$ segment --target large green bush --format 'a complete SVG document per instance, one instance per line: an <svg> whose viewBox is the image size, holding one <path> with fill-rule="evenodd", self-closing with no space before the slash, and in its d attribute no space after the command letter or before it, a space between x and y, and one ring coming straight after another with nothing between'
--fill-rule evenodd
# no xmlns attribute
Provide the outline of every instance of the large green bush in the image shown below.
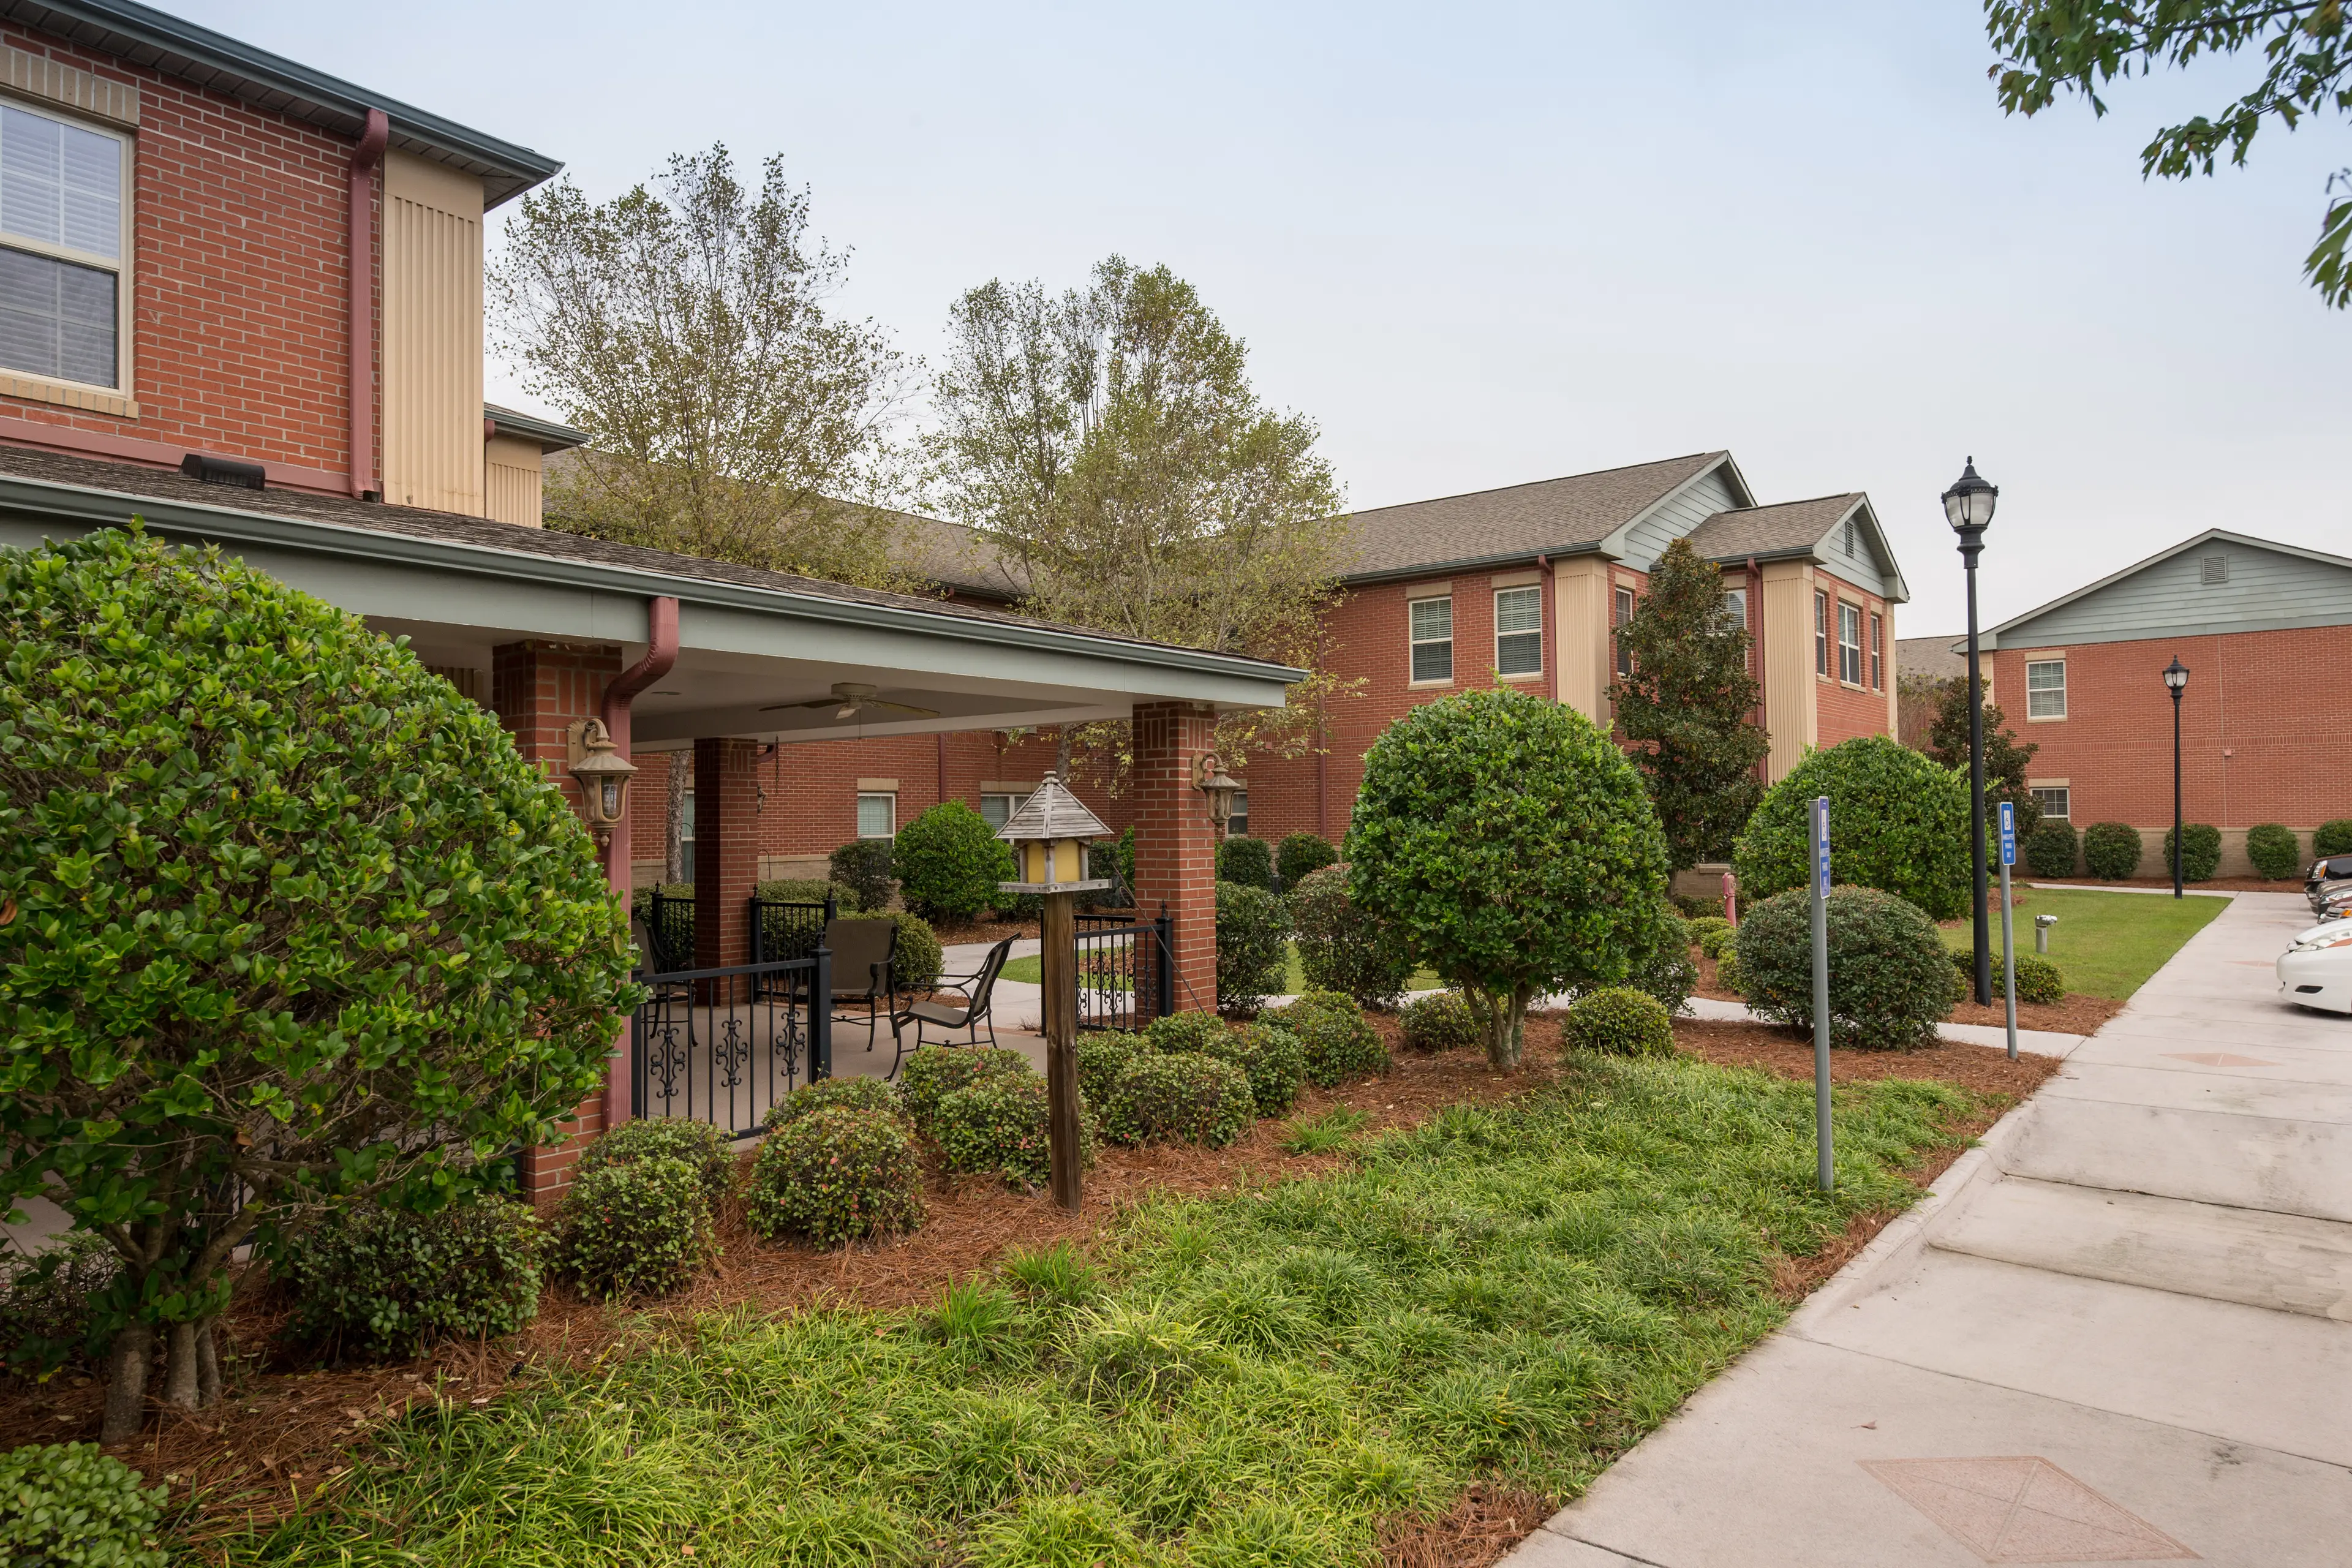
<svg viewBox="0 0 2352 1568"><path fill-rule="evenodd" d="M961 800L948 800L928 809L899 829L894 843L891 866L908 909L929 921L970 921L1003 900L997 884L1014 879L1014 859L1011 844L1000 839L981 815Z"/></svg>
<svg viewBox="0 0 2352 1568"><path fill-rule="evenodd" d="M2267 880L2283 880L2299 877L2306 866L2300 841L2293 830L2280 824L2260 824L2247 830L2246 847L2248 858L2259 876Z"/></svg>
<svg viewBox="0 0 2352 1568"><path fill-rule="evenodd" d="M2218 826L2194 823L2186 825L2181 836L2180 873L2184 882L2200 882L2210 880L2218 869L2221 853L2221 836ZM2170 876L2173 868L2174 833L2168 827L2163 836L2161 874Z"/></svg>
<svg viewBox="0 0 2352 1568"><path fill-rule="evenodd" d="M163 1568L168 1559L158 1538L168 1489L142 1489L140 1473L91 1444L25 1446L0 1455L0 1561L22 1568Z"/></svg>
<svg viewBox="0 0 2352 1568"><path fill-rule="evenodd" d="M1339 851L1330 841L1312 833L1300 832L1285 836L1277 847L1276 860L1281 884L1285 890L1294 889L1303 879L1314 872L1339 861Z"/></svg>
<svg viewBox="0 0 2352 1568"><path fill-rule="evenodd" d="M1350 1079L1383 1074L1391 1068L1390 1055L1381 1036L1363 1017L1358 1004L1342 993L1309 990L1285 1007L1267 1016L1267 1024L1294 1035L1301 1047L1307 1082L1328 1089Z"/></svg>
<svg viewBox="0 0 2352 1568"><path fill-rule="evenodd" d="M796 1118L773 1131L761 1146L748 1188L746 1223L761 1237L803 1236L823 1247L866 1237L915 1230L924 1221L920 1163L905 1121L887 1111L835 1106Z"/></svg>
<svg viewBox="0 0 2352 1568"><path fill-rule="evenodd" d="M2066 994L2062 970L2053 961L2038 953L2021 951L2018 955L2017 993L2019 1002L2054 1005L2063 1001ZM1951 959L1955 968L1971 986L1975 969L1973 949L1952 949ZM1996 1005L2005 997L2007 984L2000 952L1995 952L1990 968L1992 990Z"/></svg>
<svg viewBox="0 0 2352 1568"><path fill-rule="evenodd" d="M1097 1108L1106 1103L1119 1073L1139 1054L1151 1054L1153 1047L1145 1037L1120 1031L1106 1031L1079 1037L1075 1047L1076 1068L1083 1099Z"/></svg>
<svg viewBox="0 0 2352 1568"><path fill-rule="evenodd" d="M1255 1012L1267 996L1281 992L1287 965L1288 920L1281 900L1265 889L1220 880L1216 885L1217 1001L1222 1009L1244 1015Z"/></svg>
<svg viewBox="0 0 2352 1568"><path fill-rule="evenodd" d="M1638 954L1625 979L1625 984L1654 998L1670 1016L1682 1013L1698 983L1697 967L1691 955L1692 940L1687 923L1670 907L1660 911L1651 943Z"/></svg>
<svg viewBox="0 0 2352 1568"><path fill-rule="evenodd" d="M1298 1099L1306 1080L1305 1050L1294 1034L1263 1023L1242 1026L1202 1042L1198 1052L1242 1069L1248 1080L1259 1117L1286 1114Z"/></svg>
<svg viewBox="0 0 2352 1568"><path fill-rule="evenodd" d="M1672 1055L1675 1048L1671 1017L1666 1008L1654 996L1632 987L1603 987L1578 999L1561 1017L1562 1044L1566 1048L1623 1055Z"/></svg>
<svg viewBox="0 0 2352 1568"><path fill-rule="evenodd" d="M862 838L850 841L834 849L828 858L832 880L848 886L856 895L859 910L879 911L888 907L898 889L893 871L894 844L890 838Z"/></svg>
<svg viewBox="0 0 2352 1568"><path fill-rule="evenodd" d="M2046 818L2038 823L2022 846L2026 868L2039 878L2063 879L2074 876L2080 850L2078 836L2070 820Z"/></svg>
<svg viewBox="0 0 2352 1568"><path fill-rule="evenodd" d="M698 1173L709 1205L715 1211L725 1197L735 1177L736 1159L730 1133L711 1124L686 1118L639 1118L627 1121L593 1139L580 1154L574 1173L580 1174L643 1159L665 1157L680 1160Z"/></svg>
<svg viewBox="0 0 2352 1568"><path fill-rule="evenodd" d="M1215 860L1217 879L1271 891L1274 868L1272 847L1265 840L1244 836L1225 838L1217 847Z"/></svg>
<svg viewBox="0 0 2352 1568"><path fill-rule="evenodd" d="M554 1271L593 1300L625 1300L667 1294L689 1281L716 1254L713 1224L703 1172L675 1157L656 1156L604 1166L576 1176L558 1205L551 1261Z"/></svg>
<svg viewBox="0 0 2352 1568"><path fill-rule="evenodd" d="M99 1331L119 1335L102 1435L121 1442L142 1424L149 1346L167 1343L166 1402L200 1406L215 1394L213 1322L227 1302L229 1259L340 1202L423 1206L503 1179L503 1151L559 1137L562 1119L605 1080L614 1016L635 1003L627 922L586 828L492 715L362 621L215 552L169 548L138 531L108 531L36 551L0 550L0 906L15 909L0 938L0 1201L38 1192L123 1245L123 1274L93 1304Z"/></svg>
<svg viewBox="0 0 2352 1568"><path fill-rule="evenodd" d="M1168 1142L1224 1147L1248 1131L1256 1118L1255 1099L1246 1073L1240 1067L1197 1053L1139 1055L1119 1074L1102 1113L1105 1134L1114 1142L1130 1144Z"/></svg>
<svg viewBox="0 0 2352 1568"><path fill-rule="evenodd" d="M1527 692L1468 691L1420 706L1384 731L1370 751L1345 850L1355 903L1393 929L1402 945L1465 996L1481 1025L1491 1062L1515 1068L1522 1058L1525 1009L1535 997L1553 990L1620 983L1654 945L1666 896L1668 847L1639 774L1612 738L1571 709Z"/></svg>
<svg viewBox="0 0 2352 1568"><path fill-rule="evenodd" d="M11 1247L0 1251L0 1371L40 1376L65 1365L93 1366L102 1346L92 1342L92 1302L112 1286L121 1271L122 1258L102 1237L89 1231L73 1231L53 1238L42 1251L28 1256Z"/></svg>
<svg viewBox="0 0 2352 1568"><path fill-rule="evenodd" d="M1833 877L1837 883L1883 890L1905 898L1937 920L1956 918L1967 910L1972 876L1969 849L1969 799L1966 777L1885 735L1858 737L1809 755L1768 791L1736 846L1735 863L1743 903L1758 903L1788 889L1809 886L1811 874L1811 820L1814 798L1828 796Z"/></svg>
<svg viewBox="0 0 2352 1568"><path fill-rule="evenodd" d="M1027 1058L1014 1049L995 1047L925 1046L908 1053L899 1069L900 1095L905 1112L918 1129L933 1135L938 1109L945 1097L985 1077L1004 1074L1019 1075L1032 1072Z"/></svg>
<svg viewBox="0 0 2352 1568"><path fill-rule="evenodd" d="M2103 880L2122 880L2136 874L2142 856L2143 839L2137 828L2121 822L2104 822L2092 825L2084 835L2083 847L2084 865L2091 875Z"/></svg>
<svg viewBox="0 0 2352 1568"><path fill-rule="evenodd" d="M1935 1041L1938 1025L1962 993L1963 985L1933 922L1914 902L1872 889L1839 885L1829 895L1827 917L1832 1038L1840 1047L1906 1049ZM1755 1012L1810 1032L1813 1020L1811 889L1801 889L1777 895L1748 909L1738 929L1737 959L1744 994Z"/></svg>
<svg viewBox="0 0 2352 1568"><path fill-rule="evenodd" d="M995 1173L1011 1186L1034 1189L1047 1185L1051 1176L1050 1089L1043 1075L989 1075L943 1098L935 1121L935 1134L951 1171ZM1094 1110L1081 1088L1080 1162L1082 1169L1095 1163L1097 1137Z"/></svg>
<svg viewBox="0 0 2352 1568"><path fill-rule="evenodd" d="M775 1104L762 1119L762 1126L770 1131L793 1120L823 1110L844 1109L884 1113L909 1120L898 1086L884 1079L856 1076L824 1078L794 1089Z"/></svg>
<svg viewBox="0 0 2352 1568"><path fill-rule="evenodd" d="M1458 993L1444 991L1415 998L1403 1007L1401 1017L1404 1043L1411 1049L1432 1052L1465 1048L1479 1041L1476 1021Z"/></svg>
<svg viewBox="0 0 2352 1568"><path fill-rule="evenodd" d="M1286 897L1301 970L1308 986L1347 993L1365 1005L1393 1011L1415 966L1392 928L1357 906L1349 891L1349 868L1343 862L1336 862L1303 876Z"/></svg>
<svg viewBox="0 0 2352 1568"><path fill-rule="evenodd" d="M2313 852L2315 858L2352 853L2352 818L2330 820L2320 825L2314 834Z"/></svg>
<svg viewBox="0 0 2352 1568"><path fill-rule="evenodd" d="M493 1196L422 1215L368 1205L332 1213L281 1246L272 1272L292 1299L287 1337L334 1357L382 1362L410 1359L443 1340L494 1338L517 1331L536 1315L541 1286L542 1235L530 1205Z"/></svg>

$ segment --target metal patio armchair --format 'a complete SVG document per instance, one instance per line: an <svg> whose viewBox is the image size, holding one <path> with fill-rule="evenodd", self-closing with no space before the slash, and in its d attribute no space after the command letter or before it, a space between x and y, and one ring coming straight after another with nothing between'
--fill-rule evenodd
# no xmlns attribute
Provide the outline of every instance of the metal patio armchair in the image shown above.
<svg viewBox="0 0 2352 1568"><path fill-rule="evenodd" d="M839 918L825 923L823 940L831 955L833 986L830 998L836 1014L846 1005L865 1009L868 1018L868 1054L875 1048L881 1021L891 1022L895 1045L900 1030L901 1016L896 984L895 965L898 926L894 921L877 918Z"/></svg>
<svg viewBox="0 0 2352 1568"><path fill-rule="evenodd" d="M894 1017L894 1037L898 1027L912 1023L916 1030L915 1048L923 1046L922 1027L927 1025L967 1032L967 1044L977 1046L977 1027L985 1022L992 1047L997 1045L992 1016L993 987L1002 973L1015 938L1008 937L990 948L975 973L968 976L943 976L939 990L961 994L962 1005L935 1000L914 1001ZM907 1047L900 1042L901 1057Z"/></svg>

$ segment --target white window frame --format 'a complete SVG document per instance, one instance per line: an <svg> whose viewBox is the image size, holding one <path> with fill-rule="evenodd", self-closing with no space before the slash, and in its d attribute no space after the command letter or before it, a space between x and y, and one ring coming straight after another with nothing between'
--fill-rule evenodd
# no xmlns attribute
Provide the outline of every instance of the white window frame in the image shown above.
<svg viewBox="0 0 2352 1568"><path fill-rule="evenodd" d="M2068 783L2035 784L2029 782L2029 794L2042 807L2042 815L2044 819L2071 822L2071 791ZM2054 812L2051 809L2048 797L2055 795L2062 808Z"/></svg>
<svg viewBox="0 0 2352 1568"><path fill-rule="evenodd" d="M121 399L126 407L101 411L132 414L133 262L135 137L123 130L59 110L50 104L0 91L0 105L110 140L118 147L119 216L118 255L110 257L0 231L0 247L110 274L115 278L116 381L113 385L80 381L47 372L0 364L0 382L13 380L105 399Z"/></svg>
<svg viewBox="0 0 2352 1568"><path fill-rule="evenodd" d="M1630 622L1638 605L1638 595L1634 588L1622 584L1613 584L1612 595L1612 666L1618 679L1629 679L1633 673L1632 653L1617 634Z"/></svg>
<svg viewBox="0 0 2352 1568"><path fill-rule="evenodd" d="M1872 611L1869 615L1869 637L1867 652L1870 674L1870 689L1875 690L1884 690L1884 635L1883 614Z"/></svg>
<svg viewBox="0 0 2352 1568"><path fill-rule="evenodd" d="M682 805L680 823L681 868L684 884L692 885L695 874L696 816L696 793L690 787L682 792Z"/></svg>
<svg viewBox="0 0 2352 1568"><path fill-rule="evenodd" d="M1828 679L1831 673L1831 647L1830 596L1826 591L1817 589L1814 593L1814 633L1817 679Z"/></svg>
<svg viewBox="0 0 2352 1568"><path fill-rule="evenodd" d="M2063 655L2053 658L2029 658L2024 662L2027 716L2029 722L2063 721L2068 715L2065 661ZM2058 679L2054 688L2046 686L2037 689L2034 684L2034 674L2037 669L2045 670L2053 668L2058 671ZM2036 710L2048 708L2043 700L2055 695L2054 711Z"/></svg>
<svg viewBox="0 0 2352 1568"><path fill-rule="evenodd" d="M1226 828L1226 837L1249 837L1249 793L1245 788L1235 792L1233 799Z"/></svg>
<svg viewBox="0 0 2352 1568"><path fill-rule="evenodd" d="M1416 687L1435 687L1454 684L1454 676L1453 595L1449 593L1412 597L1408 599L1408 684ZM1421 637L1417 624L1420 605L1442 604L1445 606L1445 635L1442 637ZM1444 648L1445 670L1443 675L1423 677L1420 673L1420 649L1441 647Z"/></svg>
<svg viewBox="0 0 2352 1568"><path fill-rule="evenodd" d="M1544 672L1543 616L1542 587L1538 584L1506 587L1494 590L1496 668L1498 678L1507 680L1540 679ZM1506 596L1514 596L1515 605L1521 600L1532 600L1536 617L1532 627L1506 633L1503 629L1503 606ZM1505 668L1504 645L1507 639L1522 646L1532 639L1536 655L1531 668L1514 669Z"/></svg>
<svg viewBox="0 0 2352 1568"><path fill-rule="evenodd" d="M986 791L980 794L980 812L984 820L988 820L988 803L992 800L1004 802L1003 816L989 823L992 828L1001 829L1024 797L1016 794L995 791Z"/></svg>
<svg viewBox="0 0 2352 1568"><path fill-rule="evenodd" d="M1859 605L1841 599L1837 603L1836 625L1837 634L1837 671L1840 684L1858 689L1862 689L1864 672L1863 645L1863 609Z"/></svg>
<svg viewBox="0 0 2352 1568"><path fill-rule="evenodd" d="M1748 591L1744 584L1725 587L1723 591L1722 622L1726 628L1747 629L1748 625L1747 602Z"/></svg>
<svg viewBox="0 0 2352 1568"><path fill-rule="evenodd" d="M861 840L895 838L898 794L894 791L871 791L862 790L856 793L856 837ZM872 799L887 802L890 827L887 833L876 834L867 832L865 820L866 803Z"/></svg>

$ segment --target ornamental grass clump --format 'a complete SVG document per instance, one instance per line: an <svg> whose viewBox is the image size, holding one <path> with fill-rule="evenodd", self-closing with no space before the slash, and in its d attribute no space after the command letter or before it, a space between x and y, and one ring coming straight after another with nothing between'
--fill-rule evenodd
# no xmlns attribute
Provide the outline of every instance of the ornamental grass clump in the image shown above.
<svg viewBox="0 0 2352 1568"><path fill-rule="evenodd" d="M939 1106L945 1097L988 1076L1030 1074L1033 1070L1025 1058L1011 1048L967 1047L922 1047L908 1054L899 1068L899 1094L905 1112L918 1130L932 1135Z"/></svg>
<svg viewBox="0 0 2352 1568"><path fill-rule="evenodd" d="M1810 753L1766 793L1735 847L1735 868L1742 898L1758 904L1785 890L1811 885L1811 819L1816 796L1828 796L1836 879L1843 882L1898 895L1939 920L1956 918L1967 910L1971 874L1969 851L1969 802L1967 776L1885 735L1869 735Z"/></svg>
<svg viewBox="0 0 2352 1568"><path fill-rule="evenodd" d="M1561 1036L1564 1048L1630 1056L1672 1055L1675 1048L1671 1016L1664 1005L1647 993L1629 987L1604 987L1579 998L1561 1017Z"/></svg>
<svg viewBox="0 0 2352 1568"><path fill-rule="evenodd" d="M1935 1042L1937 1026L1965 989L1933 921L1910 901L1874 889L1835 886L1827 900L1828 961L1832 1044L1843 1047L1907 1049ZM1740 924L1737 955L1744 994L1759 1016L1809 1032L1813 1026L1811 889L1799 888L1753 906Z"/></svg>
<svg viewBox="0 0 2352 1568"><path fill-rule="evenodd" d="M0 1562L29 1568L164 1568L167 1559L159 1538L168 1491L163 1486L142 1490L140 1472L90 1444L28 1445L0 1455Z"/></svg>
<svg viewBox="0 0 2352 1568"><path fill-rule="evenodd" d="M1293 1034L1301 1047L1307 1081L1322 1088L1332 1088L1348 1079L1385 1074L1391 1065L1385 1042L1351 997L1331 991L1308 991L1266 1019L1268 1026Z"/></svg>
<svg viewBox="0 0 2352 1568"><path fill-rule="evenodd" d="M544 1235L530 1205L495 1195L421 1215L368 1205L333 1212L281 1246L270 1272L293 1301L285 1337L336 1359L383 1362L411 1359L442 1341L495 1338L517 1331L536 1316L541 1291Z"/></svg>
<svg viewBox="0 0 2352 1568"><path fill-rule="evenodd" d="M1308 873L1289 890L1287 903L1302 973L1310 987L1346 993L1366 1006L1393 1011L1414 968L1410 953L1389 925L1362 910L1349 894L1349 868L1342 861Z"/></svg>
<svg viewBox="0 0 2352 1568"><path fill-rule="evenodd" d="M2137 873L2143 853L2143 838L2138 829L2126 823L2104 822L2092 825L2084 834L2083 851L2086 870L2101 880L2123 880Z"/></svg>
<svg viewBox="0 0 2352 1568"><path fill-rule="evenodd" d="M1138 1057L1120 1074L1101 1113L1105 1135L1118 1143L1181 1142L1223 1148L1247 1132L1256 1118L1255 1100L1246 1072L1234 1065L1195 1052Z"/></svg>
<svg viewBox="0 0 2352 1568"><path fill-rule="evenodd" d="M711 1123L682 1118L635 1118L597 1136L582 1152L575 1168L576 1175L649 1158L672 1158L685 1163L697 1172L708 1205L715 1212L731 1186L737 1167L730 1134Z"/></svg>
<svg viewBox="0 0 2352 1568"><path fill-rule="evenodd" d="M794 1235L827 1247L864 1237L913 1231L923 1224L922 1173L912 1136L904 1120L886 1111L836 1106L819 1110L784 1123L767 1137L754 1162L747 1192L746 1222L756 1234L771 1239Z"/></svg>
<svg viewBox="0 0 2352 1568"><path fill-rule="evenodd" d="M2058 965L2044 955L2022 951L2017 954L2017 997L2020 1002L2042 1005L2056 1005L2063 1002L2066 993L2063 972ZM2000 952L1995 952L1990 968L1994 1003L2000 1004L2006 995L2006 980ZM1950 954L1955 969L1972 984L1974 971L1973 949L1954 949Z"/></svg>
<svg viewBox="0 0 2352 1568"><path fill-rule="evenodd" d="M1011 1187L1036 1189L1050 1181L1050 1089L1044 1076L1034 1074L987 1076L943 1098L934 1120L932 1135L940 1146L950 1170L971 1173L995 1173ZM1097 1138L1093 1113L1082 1089L1080 1113L1080 1168L1095 1163Z"/></svg>
<svg viewBox="0 0 2352 1568"><path fill-rule="evenodd" d="M1411 1049L1431 1052L1465 1048L1477 1043L1480 1033L1467 1005L1457 992L1445 991L1417 998L1404 1005L1401 1018L1404 1044Z"/></svg>
<svg viewBox="0 0 2352 1568"><path fill-rule="evenodd" d="M661 1296L680 1289L717 1255L712 1215L703 1173L678 1158L658 1155L593 1170L575 1179L558 1205L551 1259L553 1271L592 1300L625 1301Z"/></svg>
<svg viewBox="0 0 2352 1568"><path fill-rule="evenodd" d="M885 1079L864 1077L835 1077L816 1080L793 1089L766 1113L761 1125L771 1131L790 1121L823 1110L842 1109L882 1113L908 1120L904 1101L897 1086Z"/></svg>

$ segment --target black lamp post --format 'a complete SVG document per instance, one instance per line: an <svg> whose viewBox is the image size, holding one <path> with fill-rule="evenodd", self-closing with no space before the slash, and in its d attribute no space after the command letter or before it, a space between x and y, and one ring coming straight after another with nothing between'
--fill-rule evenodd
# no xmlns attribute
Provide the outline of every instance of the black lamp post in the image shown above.
<svg viewBox="0 0 2352 1568"><path fill-rule="evenodd" d="M1981 688L1975 573L1983 538L1994 512L1998 489L1979 477L1970 456L1960 478L1941 497L1948 521L1959 538L1967 581L1967 626L1971 793L1971 848L1973 881L1974 1001L1982 1005L1991 1001Z"/></svg>
<svg viewBox="0 0 2352 1568"><path fill-rule="evenodd" d="M2172 868L2174 897L2183 898L2182 856L2183 850L2183 822L2180 726L2181 699L2190 672L2175 655L2161 675L2171 699L2173 714L2173 743L2175 820L2172 837Z"/></svg>

